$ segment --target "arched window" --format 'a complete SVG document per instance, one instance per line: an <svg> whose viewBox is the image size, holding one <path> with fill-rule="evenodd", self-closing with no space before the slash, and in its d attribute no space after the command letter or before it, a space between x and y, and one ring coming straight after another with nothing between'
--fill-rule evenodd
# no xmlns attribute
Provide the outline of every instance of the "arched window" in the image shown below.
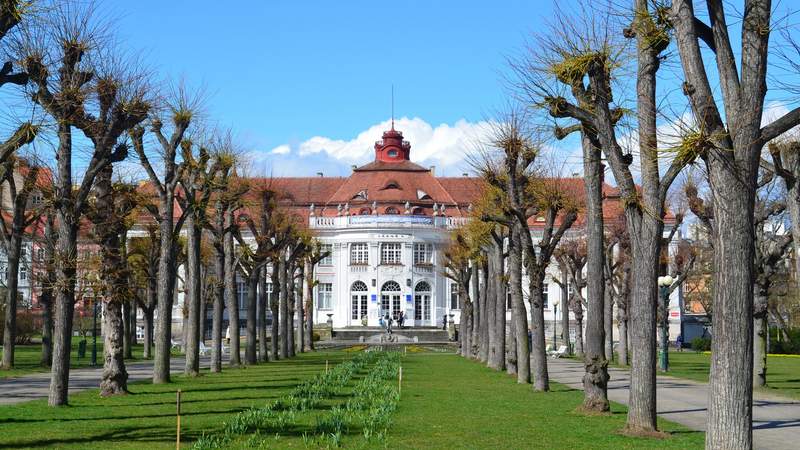
<svg viewBox="0 0 800 450"><path fill-rule="evenodd" d="M398 182L394 180L389 180L383 188L384 190L389 189L401 189L400 186Z"/></svg>
<svg viewBox="0 0 800 450"><path fill-rule="evenodd" d="M421 207L413 207L411 211L411 214L414 215L425 215L425 212L423 208Z"/></svg>
<svg viewBox="0 0 800 450"><path fill-rule="evenodd" d="M351 289L352 292L365 292L369 291L367 286L364 282L360 281L357 281L352 284Z"/></svg>
<svg viewBox="0 0 800 450"><path fill-rule="evenodd" d="M381 289L382 292L398 292L402 291L400 286L397 282L393 281L389 281L385 283L384 283Z"/></svg>
<svg viewBox="0 0 800 450"><path fill-rule="evenodd" d="M387 152L387 155L392 158L396 158L398 155L398 151L394 149L392 149Z"/></svg>
<svg viewBox="0 0 800 450"><path fill-rule="evenodd" d="M420 292L429 292L431 291L431 287L429 283L425 281L421 281L416 285L415 290L415 291Z"/></svg>
<svg viewBox="0 0 800 450"><path fill-rule="evenodd" d="M393 207L390 206L385 209L385 214L390 215L395 215L399 214L399 210L397 208Z"/></svg>
<svg viewBox="0 0 800 450"><path fill-rule="evenodd" d="M371 208L365 207L366 208L361 208L359 211L359 215L370 215L372 211L371 212Z"/></svg>

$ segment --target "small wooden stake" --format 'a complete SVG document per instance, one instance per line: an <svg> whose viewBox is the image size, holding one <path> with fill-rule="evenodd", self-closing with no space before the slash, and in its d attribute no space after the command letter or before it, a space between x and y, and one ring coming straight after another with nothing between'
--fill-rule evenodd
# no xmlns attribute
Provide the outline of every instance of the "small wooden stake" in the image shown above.
<svg viewBox="0 0 800 450"><path fill-rule="evenodd" d="M181 416L180 418L181 410L181 391L179 388L177 391L177 399L176 403L177 413L177 422L176 445L176 449L178 450L180 449L181 429Z"/></svg>
<svg viewBox="0 0 800 450"><path fill-rule="evenodd" d="M329 364L328 365L328 361L326 358L326 365L325 370L326 374L328 372L328 368Z"/></svg>
<svg viewBox="0 0 800 450"><path fill-rule="evenodd" d="M400 395L402 388L402 366L400 366L399 369L399 379L398 392Z"/></svg>

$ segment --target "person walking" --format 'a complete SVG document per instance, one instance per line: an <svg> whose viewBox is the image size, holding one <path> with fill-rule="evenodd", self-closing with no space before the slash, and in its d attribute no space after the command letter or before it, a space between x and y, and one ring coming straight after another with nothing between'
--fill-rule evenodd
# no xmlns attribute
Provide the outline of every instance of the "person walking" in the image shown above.
<svg viewBox="0 0 800 450"><path fill-rule="evenodd" d="M387 333L391 335L393 332L392 330L393 318L387 314L385 318L387 325Z"/></svg>
<svg viewBox="0 0 800 450"><path fill-rule="evenodd" d="M400 329L403 329L405 320L404 313L402 310L399 314L398 319L398 325Z"/></svg>

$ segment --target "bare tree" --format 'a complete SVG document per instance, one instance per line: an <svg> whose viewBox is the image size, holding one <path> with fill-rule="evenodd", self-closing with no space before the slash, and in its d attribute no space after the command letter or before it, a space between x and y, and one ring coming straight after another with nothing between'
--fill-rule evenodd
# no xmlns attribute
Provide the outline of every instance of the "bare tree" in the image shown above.
<svg viewBox="0 0 800 450"><path fill-rule="evenodd" d="M54 348L49 405L56 406L67 404L69 369L75 287L75 264L79 223L87 205L88 198L96 176L109 164L123 160L127 154L127 147L115 145L123 134L146 118L150 105L145 97L147 90L142 75L113 65L92 65L96 57L114 57L99 46L104 41L89 8L82 8L69 3L53 11L50 22L39 30L38 38L16 50L33 84L31 97L57 124L58 146L56 153L56 162L54 206L57 212L58 241L57 250L57 279L55 293L55 315ZM86 169L79 183L73 183L73 128L79 128L91 142Z"/></svg>
<svg viewBox="0 0 800 450"><path fill-rule="evenodd" d="M18 157L9 156L0 168L0 182L3 186L8 188L8 198L13 207L10 219L0 213L0 244L7 258L8 263L6 269L6 285L7 295L5 307L5 322L3 338L3 356L1 366L7 369L14 368L14 355L16 339L16 324L20 258L22 245L28 227L39 220L39 213L31 207L29 200L30 194L38 189L40 168ZM16 176L22 176L22 186L18 186Z"/></svg>
<svg viewBox="0 0 800 450"><path fill-rule="evenodd" d="M159 149L161 178L152 165L153 158L147 154L144 141L145 127L134 127L130 133L132 144L155 192L156 204L147 208L159 225L160 253L157 287L157 315L153 382L157 384L170 382L169 364L172 342L171 328L173 303L177 273L177 255L178 236L189 211L184 209L176 218L176 189L184 170L178 159L178 150L198 108L198 100L189 96L182 85L166 104L166 113L151 117L149 131L155 136ZM167 116L172 126L171 133L167 135L161 115Z"/></svg>
<svg viewBox="0 0 800 450"><path fill-rule="evenodd" d="M583 274L587 259L587 251L585 239L577 239L573 238L564 241L555 252L555 256L565 271L568 277L568 285L571 289L568 302L569 309L571 309L575 318L576 323L575 328L576 339L575 346L575 354L580 358L584 358L583 325L583 316L585 300L583 296L583 290L587 284Z"/></svg>
<svg viewBox="0 0 800 450"><path fill-rule="evenodd" d="M143 357L147 359L152 358L154 331L154 314L157 303L157 284L160 254L159 237L159 230L157 225L148 224L144 227L148 237L137 237L129 240L128 261L135 284L144 294L137 297L137 305L142 310L144 322Z"/></svg>

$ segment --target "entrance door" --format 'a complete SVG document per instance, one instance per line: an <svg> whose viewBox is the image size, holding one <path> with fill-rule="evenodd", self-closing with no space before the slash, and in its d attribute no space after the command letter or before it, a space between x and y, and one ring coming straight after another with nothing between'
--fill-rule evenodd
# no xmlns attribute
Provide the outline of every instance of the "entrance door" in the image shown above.
<svg viewBox="0 0 800 450"><path fill-rule="evenodd" d="M368 306L368 289L366 284L361 281L355 281L351 287L351 317L350 324L354 326L366 326L367 322Z"/></svg>
<svg viewBox="0 0 800 450"><path fill-rule="evenodd" d="M396 321L397 318L401 309L401 289L399 284L393 281L389 281L384 284L381 290L381 315L382 317L388 314Z"/></svg>
<svg viewBox="0 0 800 450"><path fill-rule="evenodd" d="M426 326L431 325L431 287L427 282L423 281L418 283L415 289L414 302L414 318L416 326Z"/></svg>

